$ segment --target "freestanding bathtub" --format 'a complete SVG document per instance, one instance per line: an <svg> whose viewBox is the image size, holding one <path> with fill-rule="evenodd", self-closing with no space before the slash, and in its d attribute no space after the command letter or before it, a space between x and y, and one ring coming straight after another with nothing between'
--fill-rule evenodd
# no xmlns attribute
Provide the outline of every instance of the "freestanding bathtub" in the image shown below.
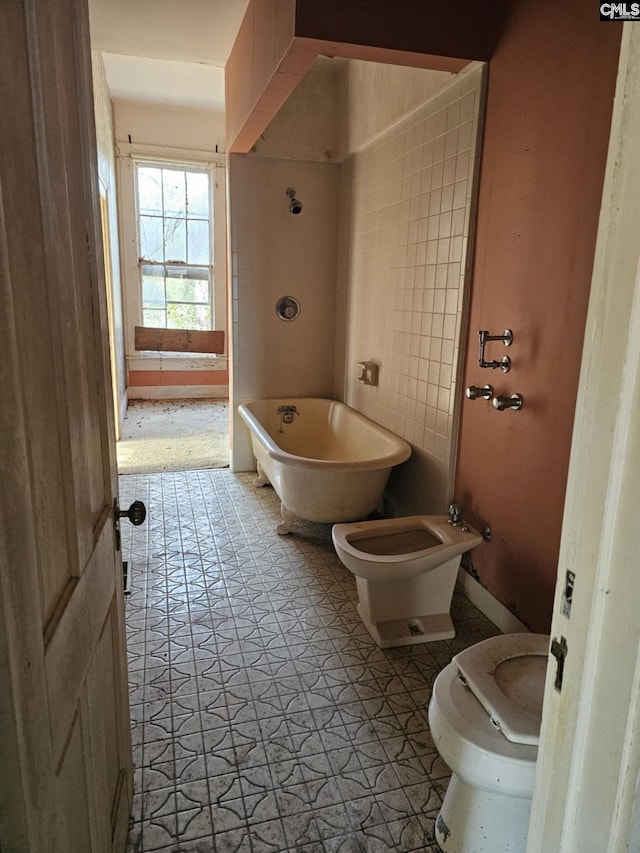
<svg viewBox="0 0 640 853"><path fill-rule="evenodd" d="M296 517L317 522L342 522L362 519L373 511L381 499L392 468L408 459L412 449L407 442L341 402L319 398L293 398L260 400L239 404L238 411L250 430L253 452L256 458L258 475L254 485L261 486L271 483L281 501L282 523L275 529L282 535L289 533Z"/></svg>

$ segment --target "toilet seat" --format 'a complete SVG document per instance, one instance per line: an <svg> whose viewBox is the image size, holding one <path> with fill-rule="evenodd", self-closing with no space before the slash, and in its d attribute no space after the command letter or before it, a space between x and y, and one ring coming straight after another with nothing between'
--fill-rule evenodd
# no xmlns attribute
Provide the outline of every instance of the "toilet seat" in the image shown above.
<svg viewBox="0 0 640 853"><path fill-rule="evenodd" d="M549 635L524 633L496 636L472 646L455 656L452 662L463 681L486 711L494 727L513 743L537 746L539 741L545 678L549 645Z"/></svg>

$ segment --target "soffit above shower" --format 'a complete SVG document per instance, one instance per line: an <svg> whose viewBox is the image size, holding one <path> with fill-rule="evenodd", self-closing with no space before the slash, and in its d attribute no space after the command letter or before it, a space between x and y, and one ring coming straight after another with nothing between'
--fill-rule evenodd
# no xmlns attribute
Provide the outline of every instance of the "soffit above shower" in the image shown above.
<svg viewBox="0 0 640 853"><path fill-rule="evenodd" d="M252 154L285 159L340 163L396 121L426 101L448 84L455 75L449 72L349 59L318 56L251 150Z"/></svg>
<svg viewBox="0 0 640 853"><path fill-rule="evenodd" d="M320 3L309 0L283 0L277 4L275 17L263 0L251 0L226 65L226 97L227 150L233 153L248 153L319 55L366 60L452 72L457 72L474 60L486 61L490 58L508 3L485 0L462 0L457 4L432 4L426 20L423 0L406 0L401 14L391 13L387 3L380 0L353 0L349 5L339 0Z"/></svg>

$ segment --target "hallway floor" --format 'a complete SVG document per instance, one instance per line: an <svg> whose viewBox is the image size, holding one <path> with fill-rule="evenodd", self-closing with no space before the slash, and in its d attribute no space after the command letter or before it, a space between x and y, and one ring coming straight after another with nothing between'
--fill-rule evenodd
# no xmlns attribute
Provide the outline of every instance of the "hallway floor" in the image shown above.
<svg viewBox="0 0 640 853"><path fill-rule="evenodd" d="M299 521L290 536L278 537L279 502L272 488L254 489L252 474L237 475L223 469L120 477L121 505L140 498L147 504L148 518L143 528L123 524L123 557L132 563L132 595L126 599L130 691L135 767L135 800L127 853L373 853L434 850L433 827L450 773L436 752L428 730L427 707L434 678L455 652L498 631L465 597L455 595L452 614L459 633L457 639L383 651L374 644L357 616L355 582L333 552L329 526Z"/></svg>
<svg viewBox="0 0 640 853"><path fill-rule="evenodd" d="M229 422L228 399L136 400L129 401L122 428L122 435L117 444L117 461L120 474L153 473L229 467Z"/></svg>

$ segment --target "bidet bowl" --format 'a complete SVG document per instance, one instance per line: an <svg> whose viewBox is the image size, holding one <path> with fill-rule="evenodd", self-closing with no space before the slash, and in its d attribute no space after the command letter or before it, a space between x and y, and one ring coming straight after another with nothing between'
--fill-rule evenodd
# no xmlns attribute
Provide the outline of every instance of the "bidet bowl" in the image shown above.
<svg viewBox="0 0 640 853"><path fill-rule="evenodd" d="M481 534L465 524L455 525L448 524L448 516L431 516L423 515L334 525L332 532L333 543L341 562L357 577L372 581L402 580L411 578L437 568L478 545L482 540Z"/></svg>

